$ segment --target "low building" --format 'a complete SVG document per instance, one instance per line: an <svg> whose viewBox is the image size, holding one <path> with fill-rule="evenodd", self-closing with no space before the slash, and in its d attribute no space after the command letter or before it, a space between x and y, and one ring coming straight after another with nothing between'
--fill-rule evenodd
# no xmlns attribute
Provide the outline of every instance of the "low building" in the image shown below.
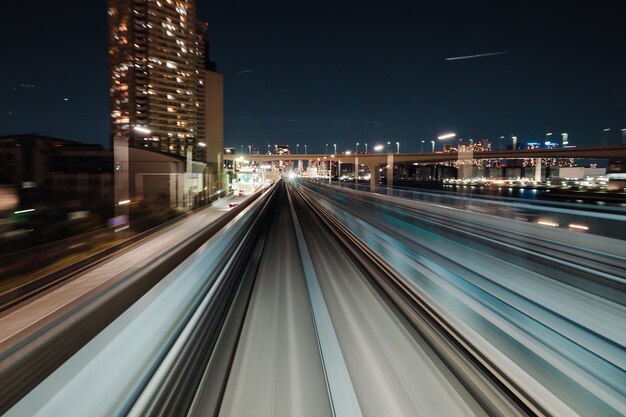
<svg viewBox="0 0 626 417"><path fill-rule="evenodd" d="M20 201L19 205L52 205L71 208L70 206L93 207L112 198L113 168L112 152L106 150L100 145L88 144L35 134L4 136L0 137L0 185L14 190Z"/></svg>
<svg viewBox="0 0 626 417"><path fill-rule="evenodd" d="M45 207L69 211L76 209L85 210L96 210L103 206L112 206L114 198L115 171L113 151L105 149L102 145L84 143L35 134L0 136L0 185L4 203L0 208L6 207L5 211L12 210L22 207ZM208 194L206 164L175 155L138 148L129 147L128 191L132 202L156 203L171 208L182 208L194 205L199 195Z"/></svg>
<svg viewBox="0 0 626 417"><path fill-rule="evenodd" d="M603 176L607 173L605 168L597 168L575 167L561 167L557 170L559 171L558 177L564 179L583 179L591 177L592 178Z"/></svg>

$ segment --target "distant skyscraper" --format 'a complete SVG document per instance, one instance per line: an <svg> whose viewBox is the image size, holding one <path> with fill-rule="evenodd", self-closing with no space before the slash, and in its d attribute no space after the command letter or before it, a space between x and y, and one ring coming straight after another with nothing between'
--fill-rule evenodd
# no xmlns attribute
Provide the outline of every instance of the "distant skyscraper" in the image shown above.
<svg viewBox="0 0 626 417"><path fill-rule="evenodd" d="M196 22L196 0L108 0L111 132L113 136L129 137L132 146L146 148L174 154L184 157L191 145L194 160L207 162L207 147L220 153L223 146L223 132L221 138L207 138L207 118L215 116L208 114L206 106L207 93L207 72L215 73L215 64L208 60L208 45L205 38L206 24ZM223 112L221 102L211 104L219 112ZM222 141L213 146L208 139ZM221 99L221 85L212 85L219 90ZM134 127L141 127L150 131L142 130L137 131Z"/></svg>

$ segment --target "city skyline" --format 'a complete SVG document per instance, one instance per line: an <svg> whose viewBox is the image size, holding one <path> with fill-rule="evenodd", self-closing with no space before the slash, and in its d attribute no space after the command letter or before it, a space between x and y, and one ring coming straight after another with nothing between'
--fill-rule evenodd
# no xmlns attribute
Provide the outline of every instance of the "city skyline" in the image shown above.
<svg viewBox="0 0 626 417"><path fill-rule="evenodd" d="M357 9L348 3L332 6L322 4L303 9L292 6L271 5L265 8L245 3L233 5L198 3L198 19L208 22L213 57L225 75L225 145L256 144L261 148L271 143L308 144L310 151L332 141L346 148L356 141L369 142L400 141L405 151L418 151L421 140L430 140L443 131L453 130L465 138L497 140L514 134L524 141L541 140L546 132L568 132L572 143L582 146L619 142L626 106L620 92L626 90L626 81L620 71L625 59L619 48L619 17L624 2L587 8L529 5L491 5L442 7L432 6L375 9L366 4ZM95 143L108 144L108 119L106 61L106 7L73 2L66 15L52 14L53 6L42 4L29 13L28 23L14 18L3 30L24 34L3 48L13 64L2 69L3 89L0 134L36 132ZM63 41L65 48L33 55L28 46L38 41L42 46ZM481 55L480 59L445 61L449 57ZM496 51L507 52L496 56L484 56ZM83 36L73 38L75 31Z"/></svg>

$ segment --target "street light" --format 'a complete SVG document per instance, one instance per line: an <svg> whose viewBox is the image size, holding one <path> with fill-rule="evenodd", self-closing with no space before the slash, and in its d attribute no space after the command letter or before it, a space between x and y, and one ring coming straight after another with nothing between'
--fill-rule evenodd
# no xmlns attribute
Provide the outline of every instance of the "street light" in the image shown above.
<svg viewBox="0 0 626 417"><path fill-rule="evenodd" d="M359 142L356 142L355 153L359 154L358 153Z"/></svg>
<svg viewBox="0 0 626 417"><path fill-rule="evenodd" d="M297 147L296 154L299 154L299 146L301 145L297 144L296 147Z"/></svg>
<svg viewBox="0 0 626 417"><path fill-rule="evenodd" d="M334 150L334 154L337 154L337 145L335 144L333 144Z"/></svg>
<svg viewBox="0 0 626 417"><path fill-rule="evenodd" d="M267 151L268 155L271 154L270 146L268 143L267 147Z"/></svg>
<svg viewBox="0 0 626 417"><path fill-rule="evenodd" d="M435 141L433 140L431 140L432 149L432 153L435 153Z"/></svg>
<svg viewBox="0 0 626 417"><path fill-rule="evenodd" d="M424 151L424 146L425 140L422 140L421 143L421 153L425 152Z"/></svg>
<svg viewBox="0 0 626 417"><path fill-rule="evenodd" d="M328 143L326 143L325 146L325 152L323 153L328 154Z"/></svg>
<svg viewBox="0 0 626 417"><path fill-rule="evenodd" d="M387 143L386 152L389 153L389 145L392 143L388 141Z"/></svg>
<svg viewBox="0 0 626 417"><path fill-rule="evenodd" d="M307 153L307 145L305 144L303 145L305 150L305 156Z"/></svg>
<svg viewBox="0 0 626 417"><path fill-rule="evenodd" d="M251 154L251 145L248 145L249 150L249 154Z"/></svg>
<svg viewBox="0 0 626 417"><path fill-rule="evenodd" d="M396 153L399 154L400 144L401 143L397 142L396 141L397 151Z"/></svg>
<svg viewBox="0 0 626 417"><path fill-rule="evenodd" d="M365 147L365 154L369 153L368 152L368 143L364 143Z"/></svg>

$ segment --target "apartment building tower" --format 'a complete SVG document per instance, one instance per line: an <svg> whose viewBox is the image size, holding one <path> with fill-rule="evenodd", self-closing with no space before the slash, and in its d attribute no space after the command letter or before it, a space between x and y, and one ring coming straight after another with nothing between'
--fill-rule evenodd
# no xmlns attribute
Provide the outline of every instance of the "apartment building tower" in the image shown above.
<svg viewBox="0 0 626 417"><path fill-rule="evenodd" d="M207 84L207 72L215 73L215 65L208 59L208 44L205 37L207 25L196 20L196 0L108 0L111 133L112 137L127 137L131 146L178 155L185 158L190 150L194 161L207 162L216 158L207 156L207 141L218 141L219 149L223 148L223 138L206 138L207 118L211 116L206 110ZM210 86L222 90L222 86Z"/></svg>

